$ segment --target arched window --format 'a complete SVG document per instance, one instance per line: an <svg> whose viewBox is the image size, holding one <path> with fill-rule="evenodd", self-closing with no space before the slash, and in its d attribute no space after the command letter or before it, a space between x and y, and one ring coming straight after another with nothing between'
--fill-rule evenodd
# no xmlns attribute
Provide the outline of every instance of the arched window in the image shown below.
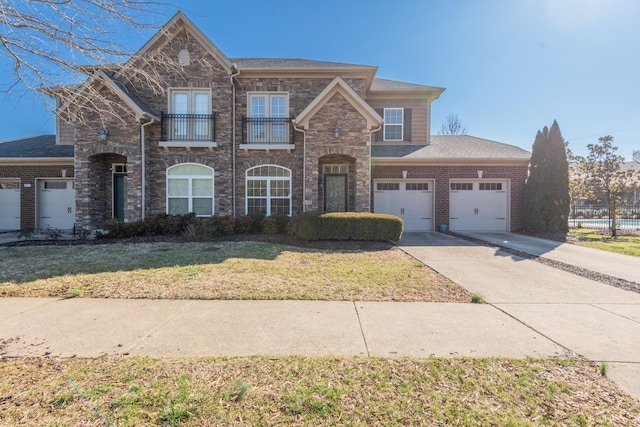
<svg viewBox="0 0 640 427"><path fill-rule="evenodd" d="M193 212L198 216L212 216L214 211L214 170L207 166L199 164L188 163L172 166L167 169L167 213L174 215L184 214Z"/></svg>
<svg viewBox="0 0 640 427"><path fill-rule="evenodd" d="M246 173L246 213L257 212L261 212L268 216L278 213L291 216L291 170L283 167L272 165L264 165L248 169Z"/></svg>

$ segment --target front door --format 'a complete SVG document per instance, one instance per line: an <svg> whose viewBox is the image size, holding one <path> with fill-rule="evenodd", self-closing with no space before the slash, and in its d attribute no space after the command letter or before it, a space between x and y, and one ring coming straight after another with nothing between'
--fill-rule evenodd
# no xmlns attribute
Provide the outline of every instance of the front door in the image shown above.
<svg viewBox="0 0 640 427"><path fill-rule="evenodd" d="M127 177L126 165L120 164L112 164L113 176L113 218L124 221L125 217L125 208L126 186L126 175Z"/></svg>
<svg viewBox="0 0 640 427"><path fill-rule="evenodd" d="M324 174L325 194L324 193L325 204L325 212L347 212L347 198L348 182L346 174Z"/></svg>

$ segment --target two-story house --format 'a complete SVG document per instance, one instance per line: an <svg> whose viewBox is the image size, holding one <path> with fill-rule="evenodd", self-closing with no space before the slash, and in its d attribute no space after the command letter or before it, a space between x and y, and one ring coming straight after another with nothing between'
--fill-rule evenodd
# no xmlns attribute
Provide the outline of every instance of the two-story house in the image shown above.
<svg viewBox="0 0 640 427"><path fill-rule="evenodd" d="M433 230L444 224L455 230L510 230L519 228L523 193L530 153L517 147L470 136L430 136L431 105L445 89L376 78L377 67L300 59L228 58L180 11L124 66L86 67L89 78L72 93L58 94L58 140L75 146L73 182L75 189L75 225L94 229L110 218L132 221L160 213L239 216L253 211L299 215L306 211L345 211L390 213L403 217L406 231ZM145 67L167 85L160 91L145 85L142 80L130 78L127 69ZM82 111L82 124L74 119L88 90L99 92L109 105ZM159 52L180 64L180 72L149 59Z"/></svg>

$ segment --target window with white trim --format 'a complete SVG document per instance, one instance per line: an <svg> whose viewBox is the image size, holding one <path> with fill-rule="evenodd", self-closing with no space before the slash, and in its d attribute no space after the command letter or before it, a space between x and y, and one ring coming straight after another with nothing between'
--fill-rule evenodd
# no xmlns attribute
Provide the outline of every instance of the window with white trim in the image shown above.
<svg viewBox="0 0 640 427"><path fill-rule="evenodd" d="M173 138L178 139L187 139L191 138L201 140L208 139L210 131L209 117L199 117L198 115L211 115L211 89L170 89L169 94L169 113L178 116L173 118L173 125L171 130Z"/></svg>
<svg viewBox="0 0 640 427"><path fill-rule="evenodd" d="M470 183L450 183L450 190L457 191L472 191L473 189L473 183L468 182Z"/></svg>
<svg viewBox="0 0 640 427"><path fill-rule="evenodd" d="M173 166L167 169L167 213L173 215L180 215L192 212L201 217L212 216L214 211L214 169L204 165L192 163L186 163Z"/></svg>
<svg viewBox="0 0 640 427"><path fill-rule="evenodd" d="M262 165L246 170L246 213L259 212L267 215L280 214L291 215L291 170L286 168L274 165Z"/></svg>
<svg viewBox="0 0 640 427"><path fill-rule="evenodd" d="M384 108L384 141L403 141L403 134L404 108Z"/></svg>
<svg viewBox="0 0 640 427"><path fill-rule="evenodd" d="M289 143L289 122L288 124L289 97L288 93L276 92L271 93L265 92L248 93L248 130L249 142L254 143Z"/></svg>

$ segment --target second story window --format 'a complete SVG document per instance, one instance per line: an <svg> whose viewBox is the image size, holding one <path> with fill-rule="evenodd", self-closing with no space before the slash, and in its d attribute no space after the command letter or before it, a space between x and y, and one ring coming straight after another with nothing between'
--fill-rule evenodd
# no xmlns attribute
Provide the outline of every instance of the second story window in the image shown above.
<svg viewBox="0 0 640 427"><path fill-rule="evenodd" d="M403 128L404 116L403 118L404 108L384 108L384 141L403 141Z"/></svg>
<svg viewBox="0 0 640 427"><path fill-rule="evenodd" d="M206 140L210 139L212 130L211 121L211 91L208 89L170 89L169 112L172 124L168 130L172 139L181 140Z"/></svg>
<svg viewBox="0 0 640 427"><path fill-rule="evenodd" d="M247 134L249 143L289 143L289 132L290 120L288 116L288 93L275 92L273 93L250 93L248 96L248 103Z"/></svg>

